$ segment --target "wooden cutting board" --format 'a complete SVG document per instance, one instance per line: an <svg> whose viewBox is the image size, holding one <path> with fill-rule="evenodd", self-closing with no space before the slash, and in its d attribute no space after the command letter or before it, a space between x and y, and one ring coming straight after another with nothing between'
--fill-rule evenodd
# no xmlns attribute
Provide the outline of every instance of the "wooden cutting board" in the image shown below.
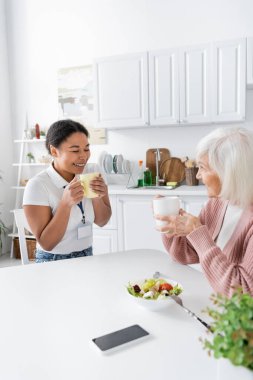
<svg viewBox="0 0 253 380"><path fill-rule="evenodd" d="M159 149L160 153L161 159L159 162L159 169L162 162L163 161L169 158L170 158L170 153L168 149L166 148L151 148L146 151L146 167L147 167L151 170L152 176L152 183L155 183L156 169L156 157L155 153L156 149Z"/></svg>
<svg viewBox="0 0 253 380"><path fill-rule="evenodd" d="M164 178L166 182L182 182L185 178L185 167L184 163L182 163L180 159L175 157L172 157L165 160L161 163L159 172L160 178Z"/></svg>

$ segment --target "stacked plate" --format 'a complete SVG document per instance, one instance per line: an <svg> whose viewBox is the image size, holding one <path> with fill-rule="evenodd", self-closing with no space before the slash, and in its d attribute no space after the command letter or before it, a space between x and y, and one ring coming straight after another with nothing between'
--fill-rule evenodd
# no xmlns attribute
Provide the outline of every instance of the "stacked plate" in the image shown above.
<svg viewBox="0 0 253 380"><path fill-rule="evenodd" d="M113 171L116 173L121 174L123 173L122 166L123 160L124 160L122 155L121 154L119 155L115 155L113 158Z"/></svg>
<svg viewBox="0 0 253 380"><path fill-rule="evenodd" d="M104 161L105 157L107 154L107 152L106 151L102 151L98 159L98 163L102 171L105 171L104 166Z"/></svg>
<svg viewBox="0 0 253 380"><path fill-rule="evenodd" d="M104 167L105 172L108 173L108 174L112 172L113 166L113 160L111 155L109 154L107 154L104 159L103 165Z"/></svg>
<svg viewBox="0 0 253 380"><path fill-rule="evenodd" d="M111 154L110 154L105 151L102 151L100 155L98 161L100 167L102 171L108 174L112 172L112 167L113 169L112 162L112 158Z"/></svg>
<svg viewBox="0 0 253 380"><path fill-rule="evenodd" d="M122 163L122 172L126 174L130 174L131 172L131 164L129 160L125 160L125 158Z"/></svg>
<svg viewBox="0 0 253 380"><path fill-rule="evenodd" d="M116 155L113 156L105 151L102 151L100 155L98 161L100 167L105 173L109 174L113 172L113 173L122 174L130 174L131 172L131 165L129 160L124 159L122 154Z"/></svg>

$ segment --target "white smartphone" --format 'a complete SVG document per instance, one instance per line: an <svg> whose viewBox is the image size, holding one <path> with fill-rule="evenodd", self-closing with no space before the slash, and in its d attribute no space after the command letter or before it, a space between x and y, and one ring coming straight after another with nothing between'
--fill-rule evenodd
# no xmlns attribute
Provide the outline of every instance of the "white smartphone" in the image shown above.
<svg viewBox="0 0 253 380"><path fill-rule="evenodd" d="M106 351L130 342L134 340L139 339L148 335L150 334L140 326L136 324L123 329L119 330L113 332L93 339L92 340L98 347L101 351L105 352Z"/></svg>

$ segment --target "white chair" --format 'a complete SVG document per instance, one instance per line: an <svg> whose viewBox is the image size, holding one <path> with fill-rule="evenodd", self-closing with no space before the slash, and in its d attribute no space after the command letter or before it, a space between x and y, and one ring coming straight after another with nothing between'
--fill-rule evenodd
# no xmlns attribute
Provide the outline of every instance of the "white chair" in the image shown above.
<svg viewBox="0 0 253 380"><path fill-rule="evenodd" d="M25 233L25 229L29 231L30 231L30 227L29 226L26 218L23 209L15 209L14 212L15 220L18 231L19 242L22 264L29 264L29 260L26 242Z"/></svg>

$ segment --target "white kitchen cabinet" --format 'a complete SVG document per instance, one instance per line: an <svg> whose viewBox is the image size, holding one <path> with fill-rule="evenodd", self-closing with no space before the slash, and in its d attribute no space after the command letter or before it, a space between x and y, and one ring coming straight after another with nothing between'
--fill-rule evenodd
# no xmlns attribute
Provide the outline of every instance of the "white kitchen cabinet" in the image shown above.
<svg viewBox="0 0 253 380"><path fill-rule="evenodd" d="M186 212L196 216L199 216L199 214L201 210L207 201L207 197L185 196L183 197L181 197L182 207Z"/></svg>
<svg viewBox="0 0 253 380"><path fill-rule="evenodd" d="M110 204L111 202L112 215L108 223L103 228L99 227L94 224L93 229L93 255L113 252L118 250L118 242L117 219L117 210L116 195L110 195Z"/></svg>
<svg viewBox="0 0 253 380"><path fill-rule="evenodd" d="M155 224L153 216L152 203L153 196L125 196L123 195L118 197L117 203L119 224L118 225L118 242L119 250L141 249L153 249L164 250L160 234L155 228Z"/></svg>
<svg viewBox="0 0 253 380"><path fill-rule="evenodd" d="M180 68L179 72L180 82L180 123L190 123L194 124L201 123L207 123L211 122L211 92L210 88L211 82L211 47L210 44L207 45L192 46L180 49L180 57L179 62Z"/></svg>
<svg viewBox="0 0 253 380"><path fill-rule="evenodd" d="M213 91L212 95L213 101L213 122L234 121L241 121L245 119L245 107L246 85L246 39L237 39L237 40L217 42L213 44Z"/></svg>
<svg viewBox="0 0 253 380"><path fill-rule="evenodd" d="M117 198L118 222L118 246L119 250L123 250L143 248L149 249L150 248L165 251L165 249L162 243L161 234L155 229L155 225L152 208L152 200L154 195L141 196L127 195L119 195ZM199 215L201 209L207 200L207 196L187 195L189 196L180 196L181 204L185 211L197 216Z"/></svg>
<svg viewBox="0 0 253 380"><path fill-rule="evenodd" d="M171 49L169 50L155 51L149 53L149 96L150 118L150 125L158 125L179 124L179 68L178 57L179 59L178 49Z"/></svg>
<svg viewBox="0 0 253 380"><path fill-rule="evenodd" d="M102 228L101 230L95 229L93 231L93 253L94 255L114 252L118 250L117 235L117 231L115 230L111 230Z"/></svg>
<svg viewBox="0 0 253 380"><path fill-rule="evenodd" d="M112 216L106 227L100 228L94 225L93 234L93 250L94 254L98 254L117 251L135 249L156 249L166 251L162 243L161 234L156 230L153 216L152 203L155 194L137 194L133 193L129 194L119 192L116 194L110 194L110 198L112 209ZM181 202L181 207L191 214L198 216L201 210L208 198L203 193L199 194L199 190L190 188L188 189L182 189L177 193L173 193L173 195L178 195Z"/></svg>
<svg viewBox="0 0 253 380"><path fill-rule="evenodd" d="M246 38L200 45L162 50L97 59L95 63L95 117L97 127L114 128L157 126L227 122L245 120L246 72ZM253 80L252 39L248 39L248 82Z"/></svg>
<svg viewBox="0 0 253 380"><path fill-rule="evenodd" d="M94 64L95 72L95 113L97 127L108 127L112 128L125 127L134 127L143 126L148 124L148 80L147 53L130 54L113 57L97 59Z"/></svg>
<svg viewBox="0 0 253 380"><path fill-rule="evenodd" d="M173 49L149 52L149 96L150 118L150 125L158 126L171 124L200 123L206 123L211 122L211 95L210 91L211 73L210 65L211 61L210 56L210 45L202 45L198 46L193 46L180 49Z"/></svg>
<svg viewBox="0 0 253 380"><path fill-rule="evenodd" d="M249 88L253 88L253 37L249 37L248 39L247 37L247 87Z"/></svg>

